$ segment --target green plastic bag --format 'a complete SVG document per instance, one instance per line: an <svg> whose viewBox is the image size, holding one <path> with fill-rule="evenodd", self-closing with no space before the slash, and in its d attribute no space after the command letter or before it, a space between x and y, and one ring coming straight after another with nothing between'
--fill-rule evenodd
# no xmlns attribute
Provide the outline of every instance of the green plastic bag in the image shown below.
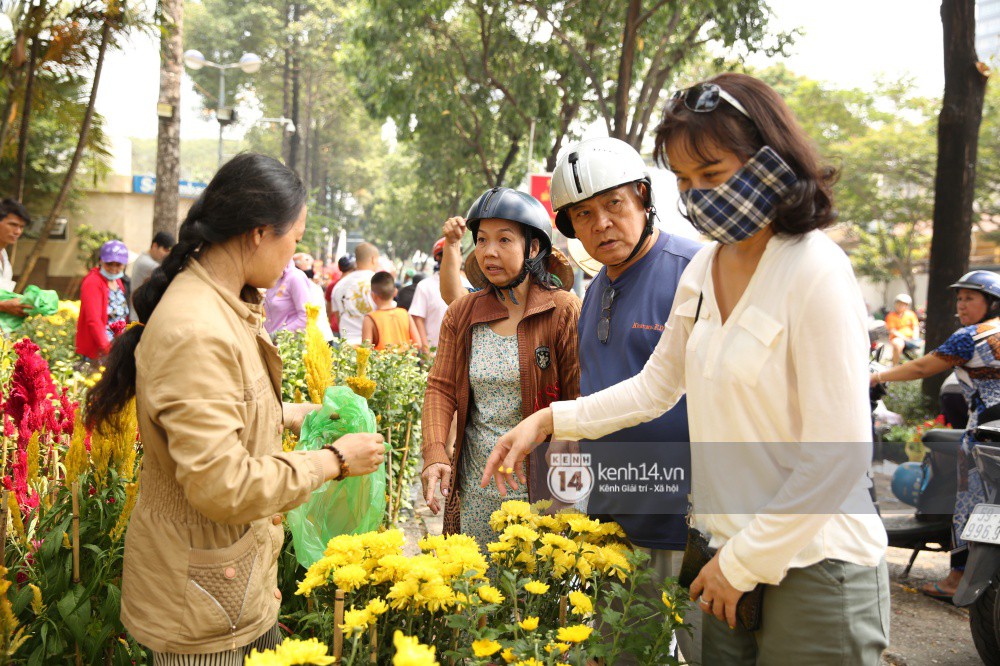
<svg viewBox="0 0 1000 666"><path fill-rule="evenodd" d="M58 312L59 300L57 292L53 290L43 290L35 285L28 285L23 295L5 290L0 290L0 301L17 299L21 302L32 306L26 316L42 315L47 316ZM17 331L23 324L26 318L6 313L0 313L0 328L5 333L11 333Z"/></svg>
<svg viewBox="0 0 1000 666"><path fill-rule="evenodd" d="M300 564L307 568L322 558L330 539L341 534L359 534L376 530L381 523L386 507L386 484L385 461L375 472L362 476L352 476L338 482L331 481L318 488L305 503L287 513L287 519L292 535L296 555ZM339 386L326 389L322 408L306 416L296 450L317 450L348 433L376 433L376 419L365 399L355 394L350 388ZM339 413L339 419L330 420L332 413Z"/></svg>

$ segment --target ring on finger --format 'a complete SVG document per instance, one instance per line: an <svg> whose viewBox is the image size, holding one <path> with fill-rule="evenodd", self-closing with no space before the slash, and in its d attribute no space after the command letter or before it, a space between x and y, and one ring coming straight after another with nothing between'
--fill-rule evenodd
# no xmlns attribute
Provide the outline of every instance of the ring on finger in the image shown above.
<svg viewBox="0 0 1000 666"><path fill-rule="evenodd" d="M702 605L710 608L712 606L712 602L711 600L707 600L701 597L700 596L698 601L699 605Z"/></svg>

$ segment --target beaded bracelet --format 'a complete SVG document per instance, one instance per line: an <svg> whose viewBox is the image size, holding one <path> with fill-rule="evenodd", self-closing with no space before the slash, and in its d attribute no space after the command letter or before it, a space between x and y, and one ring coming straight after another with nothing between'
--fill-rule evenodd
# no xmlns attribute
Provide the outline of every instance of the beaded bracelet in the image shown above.
<svg viewBox="0 0 1000 666"><path fill-rule="evenodd" d="M332 480L339 481L348 476L350 470L349 466L341 452L333 445L327 445L322 448L331 451L337 458L339 462L339 474Z"/></svg>

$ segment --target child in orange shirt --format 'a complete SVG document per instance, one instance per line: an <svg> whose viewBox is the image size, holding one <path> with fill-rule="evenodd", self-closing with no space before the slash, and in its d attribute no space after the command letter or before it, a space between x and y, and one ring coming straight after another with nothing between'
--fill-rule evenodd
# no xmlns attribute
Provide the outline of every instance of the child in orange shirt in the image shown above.
<svg viewBox="0 0 1000 666"><path fill-rule="evenodd" d="M405 309L398 307L394 300L396 289L394 279L390 273L383 271L375 274L371 280L371 295L377 309L365 316L362 328L362 340L373 344L376 350L382 350L391 346L408 347L412 345L422 347L420 336L413 319Z"/></svg>

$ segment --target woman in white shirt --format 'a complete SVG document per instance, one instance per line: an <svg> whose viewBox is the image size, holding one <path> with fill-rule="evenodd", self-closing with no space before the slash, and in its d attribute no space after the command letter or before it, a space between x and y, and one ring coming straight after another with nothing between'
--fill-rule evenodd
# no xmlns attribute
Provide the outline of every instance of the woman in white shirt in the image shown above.
<svg viewBox="0 0 1000 666"><path fill-rule="evenodd" d="M717 551L691 584L690 593L706 613L702 656L705 664L844 663L877 665L888 640L888 579L884 558L886 535L868 494L871 435L868 389L866 312L847 256L821 231L835 220L831 191L836 171L821 164L816 150L781 97L761 80L729 72L677 93L667 106L656 136L655 158L674 172L689 221L714 241L696 255L681 278L665 332L641 374L597 394L538 411L498 441L481 482L518 487L510 471L550 433L554 439L594 439L660 416L687 392L692 447L693 525ZM752 633L737 625L737 602L758 585L764 585L762 625Z"/></svg>

